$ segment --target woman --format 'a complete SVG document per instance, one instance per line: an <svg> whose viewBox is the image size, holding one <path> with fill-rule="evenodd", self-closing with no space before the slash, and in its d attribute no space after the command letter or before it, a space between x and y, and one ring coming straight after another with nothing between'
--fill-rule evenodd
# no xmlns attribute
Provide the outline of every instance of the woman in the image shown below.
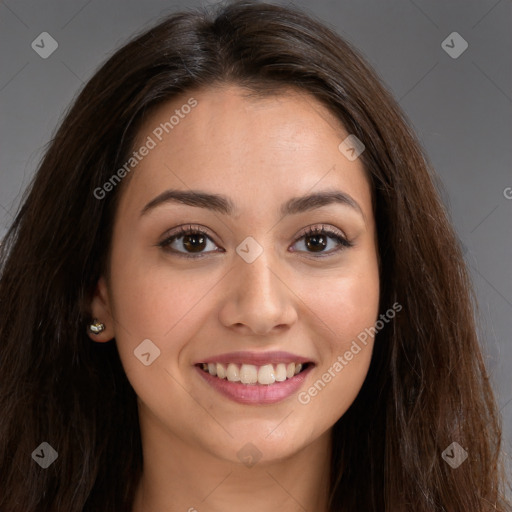
<svg viewBox="0 0 512 512"><path fill-rule="evenodd" d="M469 280L455 236L436 193L426 159L394 100L354 49L320 23L292 9L247 1L220 7L216 13L176 13L117 51L85 86L58 130L1 249L0 392L0 511L261 511L507 511L501 470L499 417L476 337Z"/></svg>

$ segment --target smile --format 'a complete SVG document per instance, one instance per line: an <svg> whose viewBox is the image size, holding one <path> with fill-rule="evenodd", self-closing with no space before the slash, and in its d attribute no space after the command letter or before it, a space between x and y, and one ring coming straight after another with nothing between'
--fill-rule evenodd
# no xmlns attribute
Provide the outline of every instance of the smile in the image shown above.
<svg viewBox="0 0 512 512"><path fill-rule="evenodd" d="M246 363L239 364L233 363L226 364L218 363L202 363L199 365L204 372L219 379L223 379L234 383L239 382L246 385L271 385L291 379L307 368L307 363L292 363L265 364L260 366Z"/></svg>
<svg viewBox="0 0 512 512"><path fill-rule="evenodd" d="M264 352L244 351L213 355L202 360L197 361L194 365L196 371L201 380L211 389L223 396L235 402L246 405L261 405L274 404L289 398L299 392L310 372L315 368L316 364L310 359L284 351Z"/></svg>

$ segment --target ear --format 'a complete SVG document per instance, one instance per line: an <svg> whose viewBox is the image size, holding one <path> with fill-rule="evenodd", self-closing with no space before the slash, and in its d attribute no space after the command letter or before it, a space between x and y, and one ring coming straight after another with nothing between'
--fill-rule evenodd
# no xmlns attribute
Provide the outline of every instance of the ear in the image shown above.
<svg viewBox="0 0 512 512"><path fill-rule="evenodd" d="M107 284L105 278L102 276L98 281L90 306L91 310L92 318L105 325L105 329L96 335L87 328L88 335L94 342L107 342L114 338L115 335L113 317L112 318L110 299Z"/></svg>

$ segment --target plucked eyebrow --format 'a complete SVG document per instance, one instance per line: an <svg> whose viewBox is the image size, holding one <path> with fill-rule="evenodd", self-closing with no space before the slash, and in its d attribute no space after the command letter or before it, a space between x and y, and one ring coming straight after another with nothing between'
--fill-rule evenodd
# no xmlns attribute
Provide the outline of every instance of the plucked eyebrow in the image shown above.
<svg viewBox="0 0 512 512"><path fill-rule="evenodd" d="M168 203L176 203L196 207L203 208L229 216L235 215L239 211L229 197L223 195L194 190L181 190L171 189L165 191L150 201L141 211L141 217L161 205ZM364 219L365 217L361 208L357 202L347 193L337 190L329 190L292 198L287 201L281 206L280 211L282 216L297 214L335 203L347 206L359 213Z"/></svg>

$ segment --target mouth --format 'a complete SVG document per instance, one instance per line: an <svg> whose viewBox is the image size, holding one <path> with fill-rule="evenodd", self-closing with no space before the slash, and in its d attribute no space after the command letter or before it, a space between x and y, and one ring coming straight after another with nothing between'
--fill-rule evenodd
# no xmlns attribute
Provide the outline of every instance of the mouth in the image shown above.
<svg viewBox="0 0 512 512"><path fill-rule="evenodd" d="M246 385L251 385L268 386L287 381L305 371L310 367L312 363L305 363L295 362L284 363L257 365L246 363L231 363L227 364L211 362L209 363L204 362L195 365L204 372L215 378L228 381L232 383L240 383Z"/></svg>
<svg viewBox="0 0 512 512"><path fill-rule="evenodd" d="M286 399L297 393L304 383L308 375L316 367L315 363L304 358L284 352L260 353L239 352L213 357L209 360L204 360L194 364L196 370L202 381L222 395L236 402L247 405L256 405L273 404Z"/></svg>

